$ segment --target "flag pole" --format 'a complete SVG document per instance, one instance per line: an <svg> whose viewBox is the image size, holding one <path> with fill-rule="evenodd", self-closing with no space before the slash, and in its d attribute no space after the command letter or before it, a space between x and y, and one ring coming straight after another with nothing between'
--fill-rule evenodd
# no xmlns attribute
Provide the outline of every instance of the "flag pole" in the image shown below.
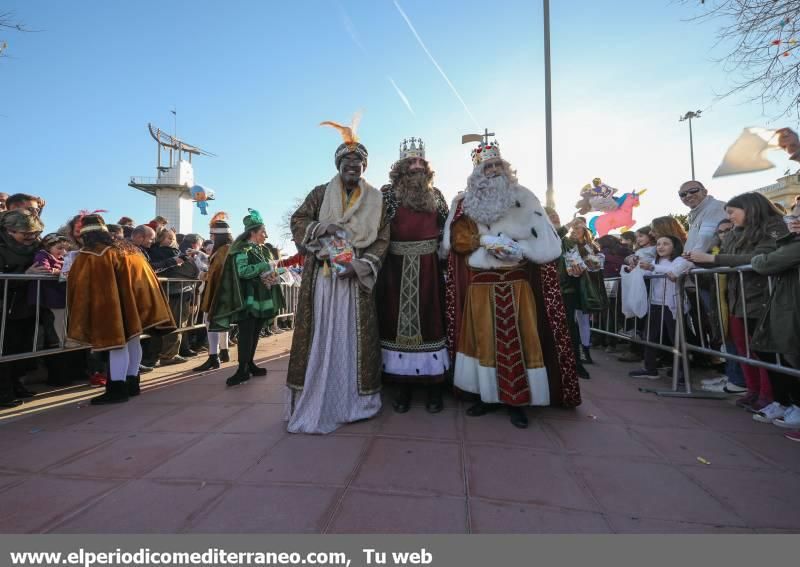
<svg viewBox="0 0 800 567"><path fill-rule="evenodd" d="M550 43L550 15L549 0L543 0L544 38L545 80L545 110L546 132L546 171L547 176L546 205L555 209L552 153L552 122L551 99L551 66Z"/></svg>

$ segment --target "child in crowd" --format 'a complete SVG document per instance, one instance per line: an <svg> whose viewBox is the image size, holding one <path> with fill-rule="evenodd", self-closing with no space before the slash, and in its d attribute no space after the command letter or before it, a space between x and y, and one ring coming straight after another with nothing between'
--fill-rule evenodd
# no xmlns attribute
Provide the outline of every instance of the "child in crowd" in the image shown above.
<svg viewBox="0 0 800 567"><path fill-rule="evenodd" d="M44 330L44 348L57 348L63 344L66 330L65 321L66 293L66 283L53 281L31 282L29 289L29 300L34 306L37 302L37 287L39 296L40 314L40 322ZM34 257L34 266L48 270L50 274L60 275L66 254L70 251L71 245L67 238L56 233L51 233L42 238L42 249L38 251Z"/></svg>
<svg viewBox="0 0 800 567"><path fill-rule="evenodd" d="M635 253L629 256L625 259L625 264L632 268L637 266L640 261L650 264L655 264L657 259L656 248L656 240L651 233L651 226L646 226L636 230L635 234L636 244L634 249ZM642 347L634 342L630 343L629 351L621 355L618 360L622 362L638 362L642 360ZM637 320L633 331L620 330L623 334L634 333L640 336L643 334L641 330L646 323L646 317ZM649 290L649 279L645 282Z"/></svg>
<svg viewBox="0 0 800 567"><path fill-rule="evenodd" d="M657 255L656 252L656 240L651 233L651 227L647 226L638 229L635 233L636 243L634 249L635 253L625 258L625 263L631 267L635 267L641 260L653 264L656 262Z"/></svg>
<svg viewBox="0 0 800 567"><path fill-rule="evenodd" d="M632 250L635 249L636 241L636 233L633 231L626 231L620 234L620 239L621 243L625 246Z"/></svg>
<svg viewBox="0 0 800 567"><path fill-rule="evenodd" d="M675 317L678 309L678 288L675 283L679 276L688 272L694 266L683 257L683 244L680 239L674 236L661 236L656 243L657 259L655 264L640 260L639 265L642 269L664 277L653 278L650 285L650 303L648 333L647 340L651 342L658 342L661 336L667 336L672 344L675 344L676 321ZM637 378L659 379L657 362L659 349L647 346L644 355L644 368L630 372L629 376ZM688 302L683 298L684 312L688 311Z"/></svg>

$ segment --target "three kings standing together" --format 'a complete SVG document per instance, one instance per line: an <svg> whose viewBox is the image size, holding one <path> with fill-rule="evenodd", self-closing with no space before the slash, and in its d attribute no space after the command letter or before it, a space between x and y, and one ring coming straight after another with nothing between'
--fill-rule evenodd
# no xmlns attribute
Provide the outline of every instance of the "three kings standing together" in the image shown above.
<svg viewBox="0 0 800 567"><path fill-rule="evenodd" d="M337 173L330 181L314 188L291 218L292 236L305 261L288 372L286 416L289 432L328 433L347 423L368 419L380 411L382 383L394 383L393 409L401 414L409 410L415 387L425 391L425 407L431 414L443 410L442 387L450 375L456 388L478 398L466 413L476 417L506 406L512 424L523 429L528 423L525 406L576 406L581 403L575 360L559 283L557 264L562 252L561 242L535 194L519 184L511 165L501 157L498 143L485 140L471 153L474 167L465 191L458 194L449 207L441 192L433 186L433 172L426 158L423 141L413 138L402 143L398 161L392 166L389 184L377 190L363 178L369 155L351 128L332 123L322 123L337 128L345 139L333 155ZM340 258L330 244L345 241L348 254Z"/></svg>

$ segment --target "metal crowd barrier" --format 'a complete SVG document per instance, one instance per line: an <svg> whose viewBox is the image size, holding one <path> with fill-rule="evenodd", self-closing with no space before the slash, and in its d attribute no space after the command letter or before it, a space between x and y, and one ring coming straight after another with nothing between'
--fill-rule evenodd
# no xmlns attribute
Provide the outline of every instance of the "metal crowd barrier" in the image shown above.
<svg viewBox="0 0 800 567"><path fill-rule="evenodd" d="M656 280L666 280L666 274L652 274L644 276L651 282L648 289L648 302L651 306L657 298L663 307L657 324L659 329L658 337L651 336L651 308L643 318L625 318L621 309L621 277L605 278L606 289L610 304L606 310L592 317L592 332L620 340L658 349L672 355L672 369L673 391L678 390L683 353L681 349L685 328L680 321L684 306L680 282L676 282L677 296L677 312L674 345L664 331L664 322L667 309L667 284L663 286L661 297L655 297L655 286L651 284ZM690 388L690 380L686 380L686 388ZM684 376L688 376L688 372L684 368ZM599 327L593 323L600 323Z"/></svg>
<svg viewBox="0 0 800 567"><path fill-rule="evenodd" d="M298 284L287 284L283 283L280 284L284 299L284 305L276 317L277 320L288 319L290 327L294 328L294 317L299 299L300 285Z"/></svg>
<svg viewBox="0 0 800 567"><path fill-rule="evenodd" d="M706 334L703 328L703 319L699 318L698 325L700 344L696 345L687 342L684 348L687 355L691 352L711 355L794 376L800 378L800 369L796 369L785 366L780 361L780 357L776 357L777 363L772 363L753 358L754 353L751 348L750 335L756 330L749 327L747 305L744 287L744 273L755 273L750 265L736 268L693 269L687 279L693 283L696 289L701 290L699 276L706 275L713 275L714 298L716 302L719 326L723 327L722 300L722 293L727 293L720 285L721 275L726 274L739 279L739 292L743 307L743 320L745 329L746 349L745 355L726 353L723 343L722 348L716 348L706 340ZM775 277L796 277L800 280L800 270L796 270L794 275L785 273L778 276L758 276L767 279L769 295L773 293L775 282ZM703 307L701 303L701 293L696 293L698 313Z"/></svg>
<svg viewBox="0 0 800 567"><path fill-rule="evenodd" d="M69 313L68 305L63 320L64 328L59 331L59 346L54 348L45 348L42 339L41 320L44 313L42 304L42 282L59 282L58 276L49 274L10 274L0 273L0 283L3 310L0 319L0 363L87 349L85 345L73 345L66 337L66 330ZM170 306L179 326L173 333L182 333L206 328L198 309L200 297L200 280L192 279L158 278L170 302ZM7 333L20 332L9 317L10 302L16 301L16 294L22 294L24 303L34 306L34 322L33 335L30 340L30 349L20 353L6 354L5 349ZM284 308L278 314L277 319L289 319L292 327L299 294L299 285L281 284L285 300ZM35 284L35 303L28 303L30 286ZM140 338L149 338L149 334L143 333ZM183 318L187 315L185 324L179 325Z"/></svg>
<svg viewBox="0 0 800 567"><path fill-rule="evenodd" d="M621 311L622 288L620 277L606 278L606 287L609 298L609 308L593 317L591 331L595 333L665 351L673 355L672 389L667 391L639 388L663 396L717 398L724 398L725 394L710 392L692 392L689 363L689 353L705 354L782 373L800 378L800 369L791 368L781 363L780 356L776 356L776 363L755 359L751 348L750 336L754 330L749 328L746 297L744 290L744 273L753 272L751 265L732 268L693 269L676 281L676 338L674 346L664 342L663 327L663 309L661 331L658 338L649 336L651 310L642 318L625 318ZM732 354L725 347L724 318L730 315L723 312L724 306L730 304L722 298L727 298L727 290L721 285L722 275L739 278L739 292L743 307L746 343L746 353ZM703 305L705 297L715 302L717 329L708 329L709 304ZM774 277L800 277L800 269L794 275L760 276L766 279L770 296L774 288ZM653 304L653 280L666 276L651 274L644 276L652 282L649 288L649 303ZM680 368L685 378L683 391L679 391ZM716 344L708 338L714 336L714 331L718 332L720 340ZM693 300L694 317L685 302ZM690 330L699 344L694 344L688 340ZM705 284L709 281L705 276L712 276L713 283L710 290ZM641 327L648 330L647 335L641 333ZM688 299L690 290L692 299ZM662 297L662 305L666 298Z"/></svg>
<svg viewBox="0 0 800 567"><path fill-rule="evenodd" d="M75 345L66 338L66 330L69 313L69 304L66 308L63 323L64 327L59 334L59 346L54 348L44 348L41 327L42 318L45 313L42 304L42 282L59 282L58 276L49 274L12 274L0 273L0 286L3 310L0 316L0 363L87 349L85 345ZM198 322L199 285L201 280L187 279L158 278L168 298L178 296L177 305L178 322L184 319L184 310L188 311L187 323L178 327L173 333L179 333L206 328L201 319ZM34 321L33 334L30 340L30 350L6 355L6 338L9 333L20 332L20 328L15 329L14 320L9 318L9 309L18 298L21 293L23 303L34 307ZM35 284L35 302L29 302L30 286ZM149 338L148 334L142 334L141 338Z"/></svg>

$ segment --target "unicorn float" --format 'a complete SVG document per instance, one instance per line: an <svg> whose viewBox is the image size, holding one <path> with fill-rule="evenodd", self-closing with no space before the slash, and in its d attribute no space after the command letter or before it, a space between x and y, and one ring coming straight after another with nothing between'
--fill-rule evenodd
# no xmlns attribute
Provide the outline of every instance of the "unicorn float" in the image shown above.
<svg viewBox="0 0 800 567"><path fill-rule="evenodd" d="M618 229L623 232L636 224L633 218L633 211L634 207L638 207L640 203L640 196L645 193L648 189L643 189L637 193L636 191L623 194L620 198L614 197L618 204L617 208L608 212L592 218L588 223L588 227L594 235L602 237L608 234L611 230Z"/></svg>

